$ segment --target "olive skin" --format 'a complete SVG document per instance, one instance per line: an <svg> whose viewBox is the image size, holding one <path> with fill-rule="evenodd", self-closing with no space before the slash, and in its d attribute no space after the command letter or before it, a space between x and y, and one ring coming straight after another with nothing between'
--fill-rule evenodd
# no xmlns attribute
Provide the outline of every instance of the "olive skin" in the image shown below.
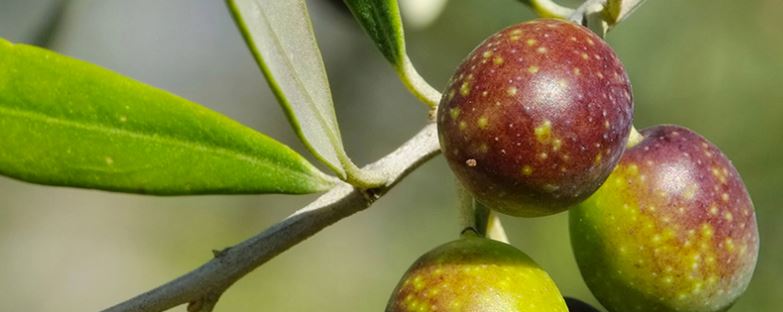
<svg viewBox="0 0 783 312"><path fill-rule="evenodd" d="M591 197L569 212L572 247L584 280L597 299L610 311L626 311L705 312L726 311L745 290L752 276L758 256L759 238L753 203L739 174L726 156L714 145L694 132L680 126L664 125L640 131L644 139L626 151L617 167L602 187Z"/></svg>
<svg viewBox="0 0 783 312"><path fill-rule="evenodd" d="M611 172L623 151L631 128L633 109L631 86L623 66L613 51L603 40L586 28L569 22L550 19L540 19L509 27L493 35L477 47L460 65L446 87L437 112L437 123L442 150L452 170L464 186L483 204L505 214L524 217L544 216L563 211L586 198L597 189Z"/></svg>
<svg viewBox="0 0 783 312"><path fill-rule="evenodd" d="M438 247L420 257L407 271L393 292L386 308L386 312L420 312L449 311L489 312L568 312L562 296L549 275L524 253L510 245L489 239L472 236L467 236Z"/></svg>

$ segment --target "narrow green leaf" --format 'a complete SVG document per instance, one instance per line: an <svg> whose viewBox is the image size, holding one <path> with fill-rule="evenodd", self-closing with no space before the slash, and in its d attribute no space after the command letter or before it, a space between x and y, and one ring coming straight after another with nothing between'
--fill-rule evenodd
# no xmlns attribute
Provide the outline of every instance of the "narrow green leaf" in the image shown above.
<svg viewBox="0 0 783 312"><path fill-rule="evenodd" d="M348 7L356 19L374 41L387 60L397 67L401 67L406 56L403 28L398 5L397 0L343 0Z"/></svg>
<svg viewBox="0 0 783 312"><path fill-rule="evenodd" d="M403 28L397 0L343 0L359 23L374 41L387 60L394 66L403 83L418 99L432 108L436 107L442 95L421 77L411 62L406 53Z"/></svg>
<svg viewBox="0 0 783 312"><path fill-rule="evenodd" d="M317 44L304 0L228 0L232 13L257 61L299 137L315 156L339 175L345 178L345 167L350 162L345 154L334 110L331 93L323 61Z"/></svg>
<svg viewBox="0 0 783 312"><path fill-rule="evenodd" d="M334 179L324 175L294 151L272 139L219 114L169 93L130 79L94 65L35 47L11 43L0 38L0 174L26 181L43 184L162 195L217 193L305 193L321 191L329 187Z"/></svg>

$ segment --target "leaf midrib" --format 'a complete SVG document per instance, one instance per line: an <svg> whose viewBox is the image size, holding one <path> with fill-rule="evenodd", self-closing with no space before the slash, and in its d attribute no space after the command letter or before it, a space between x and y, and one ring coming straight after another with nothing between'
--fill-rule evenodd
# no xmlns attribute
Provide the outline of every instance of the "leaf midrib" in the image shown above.
<svg viewBox="0 0 783 312"><path fill-rule="evenodd" d="M238 160L243 161L268 169L280 170L281 168L275 167L272 162L254 156L250 154L213 144L208 144L202 141L198 144L168 135L162 134L158 134L152 135L147 133L131 131L107 126L106 125L60 119L41 113L9 108L0 106L0 115L4 115L23 118L34 122L38 122L55 126L68 127L87 131L107 133L111 135L124 136L135 139L146 140L169 145L183 147L188 149L232 157ZM296 171L283 169L294 174L301 175Z"/></svg>
<svg viewBox="0 0 783 312"><path fill-rule="evenodd" d="M334 129L330 125L333 123L327 122L328 117L323 115L324 114L315 103L314 99L309 90L297 75L294 73L291 77L306 99L306 103L310 110L315 112L315 115L326 134L339 160L341 157L342 152L340 148L341 144L338 139ZM284 61L285 66L292 72L296 73L295 67L293 65L293 61L288 57L288 53L282 47L283 45L276 30L269 22L267 14L260 4L255 6L258 8L260 13L264 18L261 19L265 26L269 29L272 36L272 41L274 41L275 50L283 53L278 53ZM294 113L294 118L298 119ZM286 96L287 103L289 100ZM291 106L290 101L288 106Z"/></svg>
<svg viewBox="0 0 783 312"><path fill-rule="evenodd" d="M399 46L399 50L396 48L394 42L400 39L394 31L396 29L392 29L394 34L387 33L384 29L380 29L381 34L392 46L389 48L393 51L394 57L394 61L395 65L399 66L399 60L402 54L405 54L404 40L401 44L398 41ZM374 8L371 9L374 18L377 20L382 20L383 18L382 13ZM391 25L392 28L395 28L394 21L393 19L389 21L394 25ZM390 9L391 4L387 0L387 9ZM384 25L379 25L379 28L384 28Z"/></svg>

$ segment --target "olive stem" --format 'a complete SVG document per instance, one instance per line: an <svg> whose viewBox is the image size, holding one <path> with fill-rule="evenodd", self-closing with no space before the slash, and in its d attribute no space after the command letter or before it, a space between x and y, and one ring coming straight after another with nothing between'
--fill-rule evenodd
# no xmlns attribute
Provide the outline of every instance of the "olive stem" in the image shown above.
<svg viewBox="0 0 783 312"><path fill-rule="evenodd" d="M587 27L602 38L605 37L609 29L609 24L606 20L605 10L606 11L607 0L587 0L573 12L568 19L573 22Z"/></svg>
<svg viewBox="0 0 783 312"><path fill-rule="evenodd" d="M458 204L461 220L462 233L470 230L480 236L503 242L508 244L509 241L497 213L496 213L476 200L462 185L459 181L456 181L457 194L459 203Z"/></svg>
<svg viewBox="0 0 783 312"><path fill-rule="evenodd" d="M631 148L641 142L644 138L644 136L638 132L636 128L632 125L630 131L629 137L626 145L626 149Z"/></svg>
<svg viewBox="0 0 783 312"><path fill-rule="evenodd" d="M621 1L612 1L608 2L607 7L607 13L611 26L614 26L620 23L637 10L646 0L625 0Z"/></svg>
<svg viewBox="0 0 783 312"><path fill-rule="evenodd" d="M476 215L474 211L474 198L464 187L459 181L455 179L455 183L458 202L458 207L461 231L463 232L468 229L471 229L483 237L484 233L480 231L476 225Z"/></svg>
<svg viewBox="0 0 783 312"><path fill-rule="evenodd" d="M473 213L475 222L474 226L477 230L481 236L487 237L489 223L491 218L491 210L474 199L472 200L473 208Z"/></svg>
<svg viewBox="0 0 783 312"><path fill-rule="evenodd" d="M441 98L441 93L431 86L418 72L407 55L403 55L402 62L397 68L398 75L408 90L421 101L430 107L430 109L435 110Z"/></svg>
<svg viewBox="0 0 783 312"><path fill-rule="evenodd" d="M578 8L574 10L568 18L571 21L578 24L584 25L585 19L588 15L597 12L601 12L604 8L607 0L587 0L578 7Z"/></svg>
<svg viewBox="0 0 783 312"><path fill-rule="evenodd" d="M527 0L522 2L527 4L536 11L537 14L542 17L566 19L572 14L574 10L568 7L563 6L558 4L551 0Z"/></svg>
<svg viewBox="0 0 783 312"><path fill-rule="evenodd" d="M499 218L499 214L495 212L490 211L490 214L487 226L487 237L494 240L509 244L509 239Z"/></svg>

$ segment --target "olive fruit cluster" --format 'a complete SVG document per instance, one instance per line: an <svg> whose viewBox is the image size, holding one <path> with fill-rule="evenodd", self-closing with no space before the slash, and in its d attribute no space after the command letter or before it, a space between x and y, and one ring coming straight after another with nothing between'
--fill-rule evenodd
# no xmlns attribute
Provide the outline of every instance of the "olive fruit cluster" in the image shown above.
<svg viewBox="0 0 783 312"><path fill-rule="evenodd" d="M570 230L573 250L584 280L595 296L610 311L718 312L727 310L746 288L754 270L758 252L758 233L753 204L735 167L715 145L684 127L664 125L642 130L629 142L632 131L633 103L630 83L622 64L607 43L586 28L565 21L541 19L506 28L488 38L465 59L449 82L437 112L438 137L447 162L465 189L483 205L506 214L523 217L545 216L570 209ZM531 259L509 245L481 238L469 237L441 246L421 257L407 272L391 297L386 311L582 311L597 311L576 299L563 300L550 278Z"/></svg>

